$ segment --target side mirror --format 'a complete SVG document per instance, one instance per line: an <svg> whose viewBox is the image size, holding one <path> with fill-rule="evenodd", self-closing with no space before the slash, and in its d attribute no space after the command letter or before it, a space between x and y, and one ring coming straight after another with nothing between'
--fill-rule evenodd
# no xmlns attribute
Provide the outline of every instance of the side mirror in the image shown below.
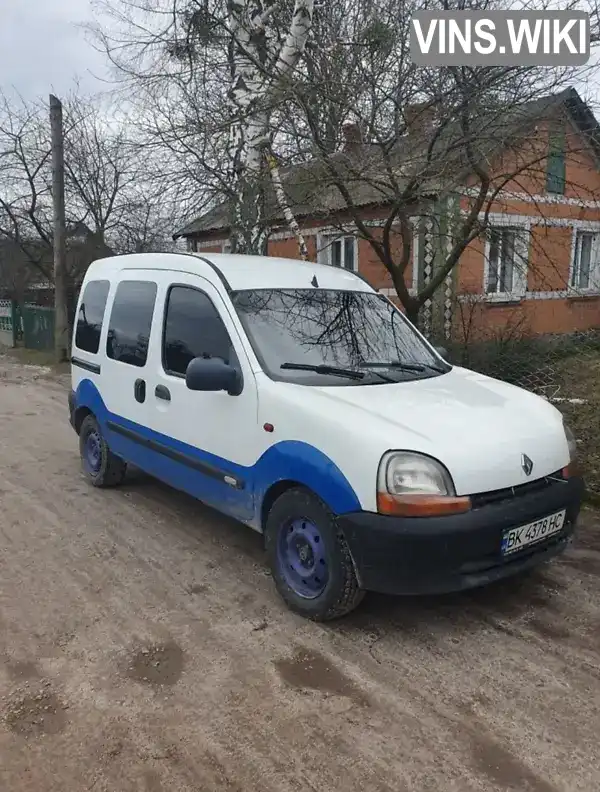
<svg viewBox="0 0 600 792"><path fill-rule="evenodd" d="M195 358L189 364L186 371L186 382L187 388L193 391L201 391L208 392L225 391L231 395L237 396L242 392L243 384L242 376L240 372L220 358Z"/></svg>
<svg viewBox="0 0 600 792"><path fill-rule="evenodd" d="M448 356L448 350L444 347L440 346L436 346L437 347L434 347L435 351L445 360L447 360Z"/></svg>

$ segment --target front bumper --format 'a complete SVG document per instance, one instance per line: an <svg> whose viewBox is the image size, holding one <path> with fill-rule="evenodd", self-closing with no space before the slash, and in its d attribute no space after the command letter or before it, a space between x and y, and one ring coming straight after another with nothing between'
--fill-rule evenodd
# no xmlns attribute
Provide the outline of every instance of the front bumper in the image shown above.
<svg viewBox="0 0 600 792"><path fill-rule="evenodd" d="M416 594L450 592L480 586L525 570L551 558L564 550L573 532L580 509L584 486L582 478L574 477L567 480L543 480L513 491L487 494L494 497L474 497L474 506L469 513L440 517L402 518L364 512L342 515L338 519L353 556L362 587L368 590L392 594ZM566 508L566 520L561 532L505 557L501 553L502 536L505 531L540 519Z"/></svg>

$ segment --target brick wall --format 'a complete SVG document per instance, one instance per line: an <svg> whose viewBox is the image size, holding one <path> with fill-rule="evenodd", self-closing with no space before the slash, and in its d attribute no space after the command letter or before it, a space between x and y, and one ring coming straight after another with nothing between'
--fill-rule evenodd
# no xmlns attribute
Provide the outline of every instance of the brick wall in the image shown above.
<svg viewBox="0 0 600 792"><path fill-rule="evenodd" d="M369 282L375 288L392 288L393 284L391 276L379 259L372 247L366 240L358 239L358 253L359 271ZM299 258L299 251L297 241L293 238L286 239L276 239L269 242L268 255L287 258ZM306 235L306 241L309 252L309 259L317 261L317 238L315 234ZM392 248L399 257L401 242L398 234L392 238ZM412 267L410 264L404 277L408 283L412 283Z"/></svg>

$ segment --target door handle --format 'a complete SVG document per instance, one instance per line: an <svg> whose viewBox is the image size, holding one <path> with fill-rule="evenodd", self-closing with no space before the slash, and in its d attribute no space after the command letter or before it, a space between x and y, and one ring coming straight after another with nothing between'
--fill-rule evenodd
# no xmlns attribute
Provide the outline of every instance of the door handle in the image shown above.
<svg viewBox="0 0 600 792"><path fill-rule="evenodd" d="M169 390L166 386L158 385L155 389L155 396L160 399L167 401L171 401L171 395Z"/></svg>
<svg viewBox="0 0 600 792"><path fill-rule="evenodd" d="M134 386L134 395L137 402L142 403L145 401L146 395L146 384L145 380L141 379L136 379Z"/></svg>

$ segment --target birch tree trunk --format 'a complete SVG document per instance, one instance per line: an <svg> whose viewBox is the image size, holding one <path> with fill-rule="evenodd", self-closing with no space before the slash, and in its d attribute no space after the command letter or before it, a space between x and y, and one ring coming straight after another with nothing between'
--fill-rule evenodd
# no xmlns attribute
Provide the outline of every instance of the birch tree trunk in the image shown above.
<svg viewBox="0 0 600 792"><path fill-rule="evenodd" d="M273 51L271 32L268 28L273 15L273 7L265 9L261 0L229 0L229 26L231 38L229 52L231 83L229 98L232 114L229 136L229 151L232 163L233 195L231 218L231 244L233 253L265 254L270 231L265 213L265 189L270 171L269 159L271 135L269 125L272 99L279 85L296 67L305 47L312 24L314 0L296 0L289 31L279 51ZM289 205L284 200L284 213L294 216ZM281 190L277 199L281 206Z"/></svg>
<svg viewBox="0 0 600 792"><path fill-rule="evenodd" d="M305 238L286 196L281 177L277 160L273 153L268 153L268 164L271 175L271 179L277 202L291 231L296 238L298 245L299 253L302 260L308 260L309 256Z"/></svg>

